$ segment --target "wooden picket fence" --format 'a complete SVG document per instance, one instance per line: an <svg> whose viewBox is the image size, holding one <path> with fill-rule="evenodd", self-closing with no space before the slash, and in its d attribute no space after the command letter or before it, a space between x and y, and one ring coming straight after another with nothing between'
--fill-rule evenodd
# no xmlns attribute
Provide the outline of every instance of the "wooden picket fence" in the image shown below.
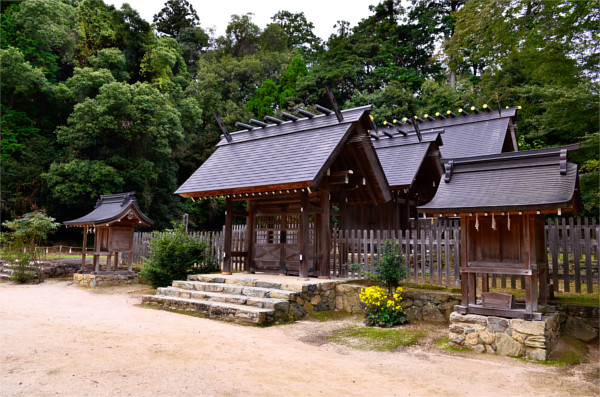
<svg viewBox="0 0 600 397"><path fill-rule="evenodd" d="M333 230L331 252L331 277L362 278L378 257L378 247L382 246L386 240L394 240L401 245L407 267L407 281L448 286L458 286L460 282L460 228L459 221L451 219L420 219L416 230ZM546 239L549 262L549 280L557 291L584 293L594 293L594 285L598 285L598 259L600 255L599 237L600 229L596 219L583 218L557 218L546 221ZM190 232L195 238L206 241L210 248L210 253L216 262L222 267L224 254L224 231L212 232ZM491 275L491 288L520 288L525 285L521 276L499 275ZM134 240L134 262L139 263L147 254L147 243L151 237L152 233L136 233ZM235 225L233 229L232 252L243 251L245 246L245 225ZM243 257L232 257L232 271L241 271L243 267Z"/></svg>

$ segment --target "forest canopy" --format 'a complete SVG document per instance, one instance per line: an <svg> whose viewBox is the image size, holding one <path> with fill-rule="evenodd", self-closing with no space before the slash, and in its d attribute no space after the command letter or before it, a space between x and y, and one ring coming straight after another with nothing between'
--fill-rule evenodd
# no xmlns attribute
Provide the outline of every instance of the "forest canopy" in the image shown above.
<svg viewBox="0 0 600 397"><path fill-rule="evenodd" d="M336 32L323 41L314 34L314 26L304 14L273 8L272 22L265 26L254 25L251 14L232 14L224 36L217 37L201 25L202 13L185 0L171 0L148 22L126 3L119 10L101 0L13 0L1 2L0 43L1 105L1 216L4 221L40 208L59 220L73 219L89 211L99 195L135 190L142 210L162 229L188 211L194 228L219 228L223 204L217 200L185 201L172 193L212 152L220 136L212 114L220 114L227 128L235 131L234 123L315 105L329 106L323 86L330 85L341 107L372 104L376 121L481 105L521 106L517 131L521 150L578 143L582 146L572 159L578 164L586 216L599 216L599 116L600 0L580 1L488 0L382 0L370 6L370 14L354 26L339 20Z"/></svg>

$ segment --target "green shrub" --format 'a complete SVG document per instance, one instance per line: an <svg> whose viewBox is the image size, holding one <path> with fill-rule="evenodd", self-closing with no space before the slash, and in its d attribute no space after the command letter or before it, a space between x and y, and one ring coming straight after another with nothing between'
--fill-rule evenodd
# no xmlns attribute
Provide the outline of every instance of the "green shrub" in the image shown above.
<svg viewBox="0 0 600 397"><path fill-rule="evenodd" d="M56 222L54 218L48 216L42 212L36 211L28 213L17 219L10 221L5 221L2 225L12 230L12 233L2 233L1 240L3 247L2 254L3 258L9 261L13 270L11 277L14 282L24 283L32 281L36 281L41 282L43 278L43 273L38 266L38 252L35 247L40 245L47 239L48 235L55 231L59 227L60 223Z"/></svg>
<svg viewBox="0 0 600 397"><path fill-rule="evenodd" d="M378 250L378 260L373 263L370 271L365 272L367 277L384 283L387 287L388 293L391 294L398 286L401 280L406 277L407 271L400 244L389 240L386 240L382 247L381 245Z"/></svg>
<svg viewBox="0 0 600 397"><path fill-rule="evenodd" d="M140 273L141 277L150 282L154 288L169 286L175 280L185 280L189 274L209 273L218 270L218 267L208 253L207 244L203 241L197 241L185 232L183 224L177 224L173 229L155 233L149 242L149 257L145 258L144 267Z"/></svg>

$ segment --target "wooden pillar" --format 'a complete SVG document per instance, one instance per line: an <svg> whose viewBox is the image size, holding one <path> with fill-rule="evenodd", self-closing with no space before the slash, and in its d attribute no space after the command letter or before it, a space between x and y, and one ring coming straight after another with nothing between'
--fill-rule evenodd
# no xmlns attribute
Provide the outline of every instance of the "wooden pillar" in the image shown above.
<svg viewBox="0 0 600 397"><path fill-rule="evenodd" d="M468 228L468 216L461 216L460 239L460 267L467 267L468 259L468 248L467 244ZM466 306L469 302L468 295L469 297L469 292L468 273L460 272L461 280L462 305Z"/></svg>
<svg viewBox="0 0 600 397"><path fill-rule="evenodd" d="M330 217L330 199L328 191L323 191L321 198L321 205L323 212L320 218L320 243L322 256L320 260L319 273L319 278L324 279L330 279L330 262L331 240Z"/></svg>
<svg viewBox="0 0 600 397"><path fill-rule="evenodd" d="M300 256L299 277L302 279L308 279L308 267L309 229L308 198L308 192L304 190L301 194L301 202L300 225Z"/></svg>
<svg viewBox="0 0 600 397"><path fill-rule="evenodd" d="M526 269L532 269L532 265L531 260L532 257L531 252L532 251L530 233L530 215L524 215L523 220L523 259ZM531 276L525 276L525 293L526 313L530 315L533 311L533 293L532 295L533 280Z"/></svg>
<svg viewBox="0 0 600 397"><path fill-rule="evenodd" d="M100 255L99 255L101 244L98 237L99 237L98 229L96 227L94 230L94 250L96 253L94 256L93 264L94 266L94 271L99 273L100 269Z"/></svg>
<svg viewBox="0 0 600 397"><path fill-rule="evenodd" d="M113 267L114 271L118 271L119 257L119 252L115 252L114 255L114 263Z"/></svg>
<svg viewBox="0 0 600 397"><path fill-rule="evenodd" d="M132 272L133 254L133 250L131 250L128 254L128 272Z"/></svg>
<svg viewBox="0 0 600 397"><path fill-rule="evenodd" d="M83 238L82 253L81 270L83 273L85 266L86 258L87 242L88 226L84 226Z"/></svg>
<svg viewBox="0 0 600 397"><path fill-rule="evenodd" d="M233 209L233 202L231 198L227 196L226 201L226 210L225 225L224 248L224 261L222 275L232 275L231 271L232 237Z"/></svg>
<svg viewBox="0 0 600 397"><path fill-rule="evenodd" d="M246 246L245 248L246 252L246 256L244 262L244 273L252 273L254 265L253 261L254 241L254 206L252 200L247 200L247 208L248 214L246 228Z"/></svg>
<svg viewBox="0 0 600 397"><path fill-rule="evenodd" d="M347 195L345 191L340 192L339 211L339 226L338 224L339 229L343 231L347 228L346 227L345 223L347 215Z"/></svg>
<svg viewBox="0 0 600 397"><path fill-rule="evenodd" d="M282 211L281 218L279 241L280 246L279 259L278 273L285 276L287 272L285 260L286 255L287 227L287 213Z"/></svg>
<svg viewBox="0 0 600 397"><path fill-rule="evenodd" d="M111 263L112 255L113 254L109 253L105 256L107 257L106 262L106 271L110 271L111 269Z"/></svg>

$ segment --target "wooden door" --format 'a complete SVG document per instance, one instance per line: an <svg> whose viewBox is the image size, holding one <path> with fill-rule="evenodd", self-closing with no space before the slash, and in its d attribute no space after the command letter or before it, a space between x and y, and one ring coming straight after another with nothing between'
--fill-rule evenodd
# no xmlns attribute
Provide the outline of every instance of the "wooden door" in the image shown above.
<svg viewBox="0 0 600 397"><path fill-rule="evenodd" d="M287 212L286 209L280 209L277 213L273 213L273 208L268 211L259 211L255 217L254 224L254 245L253 260L257 271L270 272L285 274L298 274L300 262L300 214L296 212Z"/></svg>

